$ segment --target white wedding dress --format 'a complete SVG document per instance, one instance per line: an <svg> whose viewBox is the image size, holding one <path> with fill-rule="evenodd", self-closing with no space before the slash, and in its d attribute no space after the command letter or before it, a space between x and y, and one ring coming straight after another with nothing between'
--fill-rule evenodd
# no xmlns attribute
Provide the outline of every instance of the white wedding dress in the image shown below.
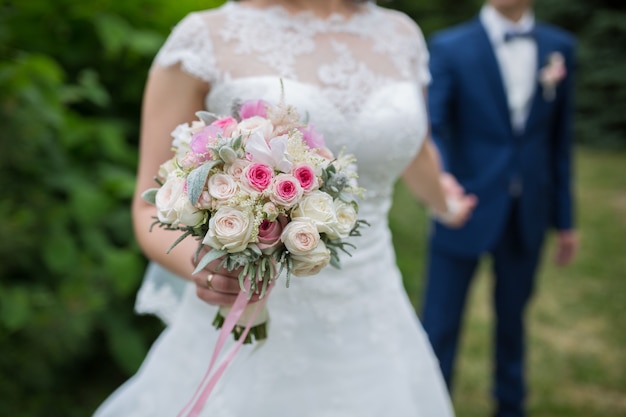
<svg viewBox="0 0 626 417"><path fill-rule="evenodd" d="M284 80L284 99L308 116L334 153L344 148L358 158L359 185L367 189L358 214L372 225L352 241L357 247L352 257L344 256L341 271L329 266L317 276L292 279L288 289L280 279L268 300L270 319L267 341L257 346L244 345L207 401L202 415L213 417L452 417L451 402L426 336L407 297L396 262L387 219L394 183L421 146L428 125L421 88L429 81L426 46L421 32L407 16L369 3L359 6L363 9L351 18L334 15L324 20L309 14L292 15L280 6L260 9L241 3L227 3L217 9L189 14L174 30L156 58L154 65L166 66L180 64L184 70L212 85L205 105L216 114L230 114L235 101L250 99L280 100L280 79ZM218 334L211 324L216 309L196 298L194 287L153 265L149 270L138 298L137 310L159 314L169 325L156 341L138 372L107 399L96 412L97 417L135 417L176 416L193 394L207 368Z"/></svg>

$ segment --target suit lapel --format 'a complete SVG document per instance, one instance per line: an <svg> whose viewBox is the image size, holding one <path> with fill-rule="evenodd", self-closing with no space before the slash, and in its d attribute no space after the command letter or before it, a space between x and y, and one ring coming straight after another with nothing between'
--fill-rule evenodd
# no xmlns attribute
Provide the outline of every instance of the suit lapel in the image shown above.
<svg viewBox="0 0 626 417"><path fill-rule="evenodd" d="M497 110L501 117L505 118L510 129L510 133L513 133L513 128L511 123L507 96L501 71L493 47L485 29L479 19L476 19L479 36L477 36L479 49L482 55L479 59L482 61L485 75L488 79L488 84L491 88L495 99L494 103L498 110Z"/></svg>
<svg viewBox="0 0 626 417"><path fill-rule="evenodd" d="M543 96L542 86L539 80L539 73L542 67L546 64L546 60L549 53L549 41L546 37L545 31L543 31L541 26L537 24L535 29L537 48L537 59L536 78L534 91L528 117L526 123L527 127L531 125L545 104Z"/></svg>

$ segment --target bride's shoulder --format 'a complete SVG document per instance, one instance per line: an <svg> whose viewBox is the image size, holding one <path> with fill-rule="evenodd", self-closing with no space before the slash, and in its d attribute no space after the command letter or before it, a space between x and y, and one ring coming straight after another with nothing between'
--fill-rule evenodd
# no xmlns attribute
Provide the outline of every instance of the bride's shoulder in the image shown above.
<svg viewBox="0 0 626 417"><path fill-rule="evenodd" d="M396 28L400 33L410 36L422 36L422 32L417 22L404 12L376 5L378 12L384 19Z"/></svg>
<svg viewBox="0 0 626 417"><path fill-rule="evenodd" d="M186 15L176 24L174 29L187 28L198 28L209 29L216 26L219 22L223 22L225 16L229 13L230 3L226 3L221 6L215 8L202 10L198 10L190 12Z"/></svg>

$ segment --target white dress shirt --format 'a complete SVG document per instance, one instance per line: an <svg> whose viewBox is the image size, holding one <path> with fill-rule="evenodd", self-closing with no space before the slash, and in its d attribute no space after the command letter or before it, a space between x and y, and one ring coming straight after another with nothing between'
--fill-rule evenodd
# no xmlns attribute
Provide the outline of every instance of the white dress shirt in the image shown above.
<svg viewBox="0 0 626 417"><path fill-rule="evenodd" d="M494 50L501 72L507 97L512 126L518 133L523 131L528 116L536 82L537 72L537 48L536 41L529 37L521 37L505 42L505 33L510 31L517 32L526 32L532 30L535 22L534 17L530 11L526 12L519 21L514 22L504 17L492 6L487 4L481 9L480 16L481 21L485 28Z"/></svg>

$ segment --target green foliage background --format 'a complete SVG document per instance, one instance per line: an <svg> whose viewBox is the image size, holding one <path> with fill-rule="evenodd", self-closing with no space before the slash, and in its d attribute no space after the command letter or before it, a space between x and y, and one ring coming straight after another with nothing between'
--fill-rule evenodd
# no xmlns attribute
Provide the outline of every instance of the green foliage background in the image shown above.
<svg viewBox="0 0 626 417"><path fill-rule="evenodd" d="M174 24L189 11L213 7L221 1L199 0L94 0L80 3L73 0L0 0L0 192L0 376L0 415L39 416L85 416L116 386L134 372L161 326L156 319L133 315L132 304L146 264L133 239L129 210L134 184L140 103L146 75L153 57ZM626 50L626 14L622 1L538 0L538 15L573 31L580 39L576 140L595 147L626 148ZM427 34L473 16L481 3L475 0L395 0L380 4L408 12Z"/></svg>

